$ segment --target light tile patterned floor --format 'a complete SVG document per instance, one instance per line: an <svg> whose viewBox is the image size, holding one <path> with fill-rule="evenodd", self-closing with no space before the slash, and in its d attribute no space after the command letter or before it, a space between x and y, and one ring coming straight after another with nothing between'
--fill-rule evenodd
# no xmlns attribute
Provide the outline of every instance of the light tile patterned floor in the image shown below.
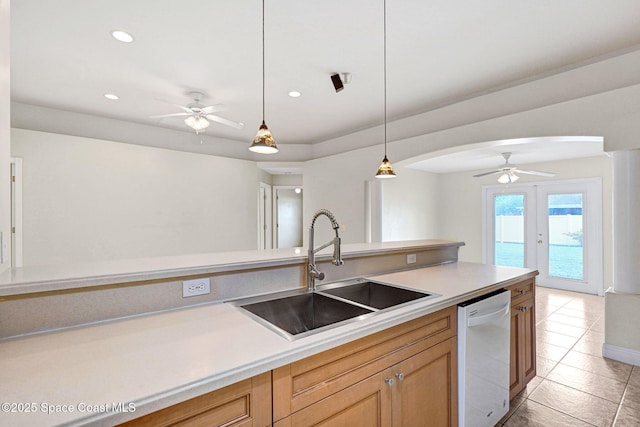
<svg viewBox="0 0 640 427"><path fill-rule="evenodd" d="M532 380L524 391L513 400L509 412L498 425L508 427L533 426L547 427L560 426L640 426L640 367L602 358L601 352L604 335L604 298L593 295L536 287L537 377Z"/></svg>

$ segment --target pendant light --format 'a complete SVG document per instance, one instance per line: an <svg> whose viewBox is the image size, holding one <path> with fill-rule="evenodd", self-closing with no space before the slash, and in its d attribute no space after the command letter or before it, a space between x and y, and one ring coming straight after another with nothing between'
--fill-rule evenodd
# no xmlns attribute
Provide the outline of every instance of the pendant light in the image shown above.
<svg viewBox="0 0 640 427"><path fill-rule="evenodd" d="M263 154L268 154L277 153L278 149L274 140L265 122L265 44L264 28L265 14L265 0L263 0L262 3L262 90L262 113L263 119L258 131L249 149L251 151Z"/></svg>
<svg viewBox="0 0 640 427"><path fill-rule="evenodd" d="M386 69L387 65L386 56L386 0L383 0L383 7L384 23L383 27L384 39L384 56L383 60L384 64L384 136L384 157L375 176L377 178L383 179L390 178L395 178L396 176L392 166L387 157L387 82Z"/></svg>

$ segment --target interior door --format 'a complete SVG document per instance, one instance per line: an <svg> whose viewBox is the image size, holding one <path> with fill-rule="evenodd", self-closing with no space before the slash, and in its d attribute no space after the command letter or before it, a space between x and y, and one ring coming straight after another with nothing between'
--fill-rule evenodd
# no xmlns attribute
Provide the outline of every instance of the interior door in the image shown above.
<svg viewBox="0 0 640 427"><path fill-rule="evenodd" d="M587 293L603 294L602 275L602 210L601 181L595 178L542 184L521 184L505 186L488 186L483 189L485 193L483 261L490 264L537 269L540 274L537 279L537 285Z"/></svg>

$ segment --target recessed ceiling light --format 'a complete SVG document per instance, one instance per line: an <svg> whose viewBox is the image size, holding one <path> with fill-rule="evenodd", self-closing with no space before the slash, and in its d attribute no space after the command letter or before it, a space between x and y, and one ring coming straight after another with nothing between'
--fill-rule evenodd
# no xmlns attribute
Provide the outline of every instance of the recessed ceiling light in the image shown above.
<svg viewBox="0 0 640 427"><path fill-rule="evenodd" d="M110 33L114 38L122 42L126 43L130 43L134 41L134 39L132 35L124 31L120 30L114 30Z"/></svg>
<svg viewBox="0 0 640 427"><path fill-rule="evenodd" d="M298 91L291 91L287 94L291 97L296 98L301 96L301 93Z"/></svg>
<svg viewBox="0 0 640 427"><path fill-rule="evenodd" d="M110 100L118 100L119 98L120 97L116 95L111 93L106 93L105 92L104 97Z"/></svg>

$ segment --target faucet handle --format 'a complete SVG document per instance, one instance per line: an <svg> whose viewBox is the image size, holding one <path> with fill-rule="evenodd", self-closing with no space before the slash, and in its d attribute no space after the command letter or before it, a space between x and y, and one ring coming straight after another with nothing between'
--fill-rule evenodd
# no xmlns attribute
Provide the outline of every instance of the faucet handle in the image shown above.
<svg viewBox="0 0 640 427"><path fill-rule="evenodd" d="M309 265L309 273L312 278L320 280L324 280L325 276L326 275L322 272L318 271L318 269L314 266L316 265Z"/></svg>

